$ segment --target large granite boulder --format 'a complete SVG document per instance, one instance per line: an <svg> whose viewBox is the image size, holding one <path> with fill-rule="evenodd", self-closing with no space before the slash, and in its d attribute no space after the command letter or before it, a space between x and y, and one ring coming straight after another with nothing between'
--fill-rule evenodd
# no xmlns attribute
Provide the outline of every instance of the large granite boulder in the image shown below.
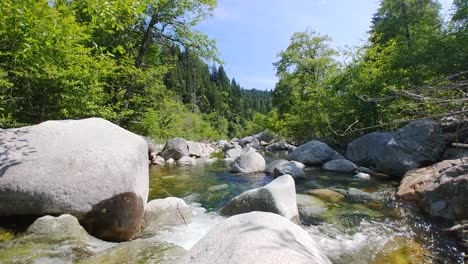
<svg viewBox="0 0 468 264"><path fill-rule="evenodd" d="M102 239L116 241L128 240L140 229L149 192L148 159L148 146L143 138L102 119L91 118L82 120L50 121L33 126L0 131L0 217L17 216L32 216L71 214L77 217L89 233Z"/></svg>
<svg viewBox="0 0 468 264"><path fill-rule="evenodd" d="M200 143L197 142L187 141L187 143L189 151L190 156L199 157L201 157L205 155L204 150L204 145Z"/></svg>
<svg viewBox="0 0 468 264"><path fill-rule="evenodd" d="M242 264L267 263L276 264L290 263L293 264L323 264L331 262L312 238L304 229L285 218L275 214L262 212L253 212L234 216L229 218L213 229L192 248L182 263L197 263L204 264L219 263Z"/></svg>
<svg viewBox="0 0 468 264"><path fill-rule="evenodd" d="M451 220L461 220L468 219L468 157L463 159L449 160L443 161L432 166L409 171L404 177L398 189L397 198L409 201L414 201L427 213L432 216L440 217Z"/></svg>
<svg viewBox="0 0 468 264"><path fill-rule="evenodd" d="M276 179L264 187L253 189L245 192L235 197L227 203L227 205L221 209L221 214L230 216L255 211L259 211L275 213L294 221L298 221L298 211L296 201L296 193L294 179L287 174Z"/></svg>
<svg viewBox="0 0 468 264"><path fill-rule="evenodd" d="M382 132L375 132L364 136L355 140L348 145L347 154L348 159L359 165L369 167L374 167L379 171L394 176L402 176L409 170L432 164L440 159L446 147L446 137L437 123L429 120L419 120L411 123L394 133Z"/></svg>
<svg viewBox="0 0 468 264"><path fill-rule="evenodd" d="M292 151L288 156L288 160L298 161L307 165L321 165L331 160L336 159L342 158L342 156L335 151L326 144L322 142L318 141L312 141L300 146Z"/></svg>
<svg viewBox="0 0 468 264"><path fill-rule="evenodd" d="M145 220L145 225L150 227L154 227L171 226L187 224L191 222L192 218L192 211L190 207L182 199L173 197L167 197L169 198L152 200L147 204L144 218Z"/></svg>
<svg viewBox="0 0 468 264"><path fill-rule="evenodd" d="M179 160L181 158L185 156L190 156L189 146L187 141L185 139L181 138L175 138L169 140L160 154L160 156L167 160L171 158L175 160Z"/></svg>
<svg viewBox="0 0 468 264"><path fill-rule="evenodd" d="M335 159L337 160L332 160L324 164L322 167L324 170L333 171L350 173L355 171L358 170L358 167L353 163L348 160L344 159Z"/></svg>
<svg viewBox="0 0 468 264"><path fill-rule="evenodd" d="M236 173L247 173L262 172L265 170L266 164L265 160L262 155L258 153L253 149L250 148L242 153L239 157L234 160L234 161L230 166L230 171Z"/></svg>
<svg viewBox="0 0 468 264"><path fill-rule="evenodd" d="M375 167L377 160L379 160L387 145L394 137L395 133L393 132L372 132L356 139L349 143L347 149L347 158L354 163L362 166L369 167Z"/></svg>

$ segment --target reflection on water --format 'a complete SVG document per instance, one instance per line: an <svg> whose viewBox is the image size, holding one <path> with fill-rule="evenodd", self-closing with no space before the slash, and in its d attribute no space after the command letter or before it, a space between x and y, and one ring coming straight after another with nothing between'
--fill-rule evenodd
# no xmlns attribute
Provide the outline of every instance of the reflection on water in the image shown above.
<svg viewBox="0 0 468 264"><path fill-rule="evenodd" d="M312 189L325 189L344 190L354 188L371 193L376 199L369 201L352 201L345 199L339 201L322 199L328 210L316 217L311 225L303 226L322 247L334 263L464 263L463 254L445 234L440 231L443 225L428 221L410 206L398 203L392 198L399 182L386 179L361 180L354 178L352 174L335 173L323 171L319 168L305 168L307 179L296 184L297 193L305 193ZM189 167L167 166L153 167L150 172L150 199L158 199L170 196L181 197L188 203L197 203L194 209L195 217L192 225L167 229L159 235L160 239L177 244L188 249L196 243L206 232L223 219L216 212L233 197L247 190L263 186L272 181L274 177L265 174L245 175L234 175L228 172L226 163L221 160L214 163ZM267 163L285 157L285 153L265 154Z"/></svg>

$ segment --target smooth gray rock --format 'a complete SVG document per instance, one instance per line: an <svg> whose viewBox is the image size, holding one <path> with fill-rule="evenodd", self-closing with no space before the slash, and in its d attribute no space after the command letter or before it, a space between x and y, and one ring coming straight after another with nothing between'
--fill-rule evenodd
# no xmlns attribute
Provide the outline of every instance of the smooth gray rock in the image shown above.
<svg viewBox="0 0 468 264"><path fill-rule="evenodd" d="M394 133L383 133L375 132L364 136L355 140L348 145L347 155L349 160L359 165L376 168L376 170L393 176L402 176L409 170L434 163L441 158L446 146L446 137L437 123L429 120L418 120L411 123Z"/></svg>
<svg viewBox="0 0 468 264"><path fill-rule="evenodd" d="M294 221L298 221L298 211L296 201L296 195L294 179L289 175L285 175L276 179L264 187L253 189L245 192L233 198L221 210L221 214L230 216L255 211L272 212L283 216Z"/></svg>
<svg viewBox="0 0 468 264"><path fill-rule="evenodd" d="M331 262L312 238L304 229L285 218L275 214L260 212L251 212L251 213L234 216L229 218L213 229L192 248L182 263L187 263L212 264L216 263L243 264L263 263L278 264L290 263L299 264L329 264Z"/></svg>
<svg viewBox="0 0 468 264"><path fill-rule="evenodd" d="M149 191L148 146L143 138L98 117L81 120L49 121L33 126L0 131L0 216L45 215L71 214L77 217L88 232L95 236L105 240L120 241L130 239L140 228Z"/></svg>
<svg viewBox="0 0 468 264"><path fill-rule="evenodd" d="M253 149L249 149L245 151L234 161L234 162L230 164L230 171L236 173L246 173L263 172L265 169L266 165L265 160L262 155L258 153L254 150Z"/></svg>
<svg viewBox="0 0 468 264"><path fill-rule="evenodd" d="M269 142L273 140L274 138L274 136L270 134L270 133L266 131L263 131L259 133L252 136L254 137L259 141Z"/></svg>
<svg viewBox="0 0 468 264"><path fill-rule="evenodd" d="M332 160L324 164L322 167L324 170L342 172L348 172L348 173L356 171L358 168L355 164L348 160L344 159L335 159L337 160Z"/></svg>
<svg viewBox="0 0 468 264"><path fill-rule="evenodd" d="M303 145L302 145L291 152L288 156L288 160L298 161L306 165L321 165L337 157L339 157L337 152L324 143L319 141L311 141Z"/></svg>
<svg viewBox="0 0 468 264"><path fill-rule="evenodd" d="M83 227L79 223L77 218L69 214L65 214L58 217L49 216L49 215L36 219L28 228L25 235L45 236L49 239L54 240L77 239L86 239L89 235Z"/></svg>
<svg viewBox="0 0 468 264"><path fill-rule="evenodd" d="M239 142L240 146L245 147L248 145L251 146L258 146L260 144L259 140L252 136L248 136L250 137L245 137L239 140Z"/></svg>
<svg viewBox="0 0 468 264"><path fill-rule="evenodd" d="M285 142L277 142L279 143L274 143L266 147L266 150L269 151L288 151L295 148L296 147Z"/></svg>
<svg viewBox="0 0 468 264"><path fill-rule="evenodd" d="M306 166L304 166L306 165L302 163L297 161L290 161L295 164L296 164L297 167L303 170L304 170Z"/></svg>
<svg viewBox="0 0 468 264"><path fill-rule="evenodd" d="M145 219L145 225L149 227L154 227L171 226L182 225L190 223L192 219L192 210L182 199L173 197L169 197L164 199L159 199L153 200L148 203L146 207L144 219Z"/></svg>
<svg viewBox="0 0 468 264"><path fill-rule="evenodd" d="M160 154L165 160L167 160L171 158L175 160L179 160L181 158L185 156L190 156L190 152L189 150L188 143L185 139L181 138L175 138L169 140Z"/></svg>
<svg viewBox="0 0 468 264"><path fill-rule="evenodd" d="M289 163L289 161L288 160L280 159L281 160L276 160L268 164L265 169L265 173L267 173L271 175L273 174L276 167L281 165Z"/></svg>
<svg viewBox="0 0 468 264"><path fill-rule="evenodd" d="M225 158L235 158L239 157L242 153L243 151L242 147L236 144L237 145L233 145L233 147L226 150L225 153Z"/></svg>
<svg viewBox="0 0 468 264"><path fill-rule="evenodd" d="M185 157L181 157L177 162L178 165L183 166L192 166L196 164L195 160L192 157L188 156L183 156Z"/></svg>
<svg viewBox="0 0 468 264"><path fill-rule="evenodd" d="M199 157L205 156L204 155L204 146L200 143L197 142L187 141L188 148L189 150L190 156Z"/></svg>
<svg viewBox="0 0 468 264"><path fill-rule="evenodd" d="M273 175L276 177L284 175L290 175L296 180L301 179L305 179L306 177L304 171L296 165L297 164L293 162L289 162L275 167Z"/></svg>
<svg viewBox="0 0 468 264"><path fill-rule="evenodd" d="M361 166L370 167L375 167L375 162L379 159L387 145L394 137L395 133L393 132L372 132L356 139L349 143L347 149L347 159Z"/></svg>

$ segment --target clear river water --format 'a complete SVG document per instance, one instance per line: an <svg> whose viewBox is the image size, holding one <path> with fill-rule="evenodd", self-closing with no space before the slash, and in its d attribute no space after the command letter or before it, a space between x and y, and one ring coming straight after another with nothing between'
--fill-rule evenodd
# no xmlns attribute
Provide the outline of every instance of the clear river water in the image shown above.
<svg viewBox="0 0 468 264"><path fill-rule="evenodd" d="M411 205L397 202L393 197L399 181L388 179L359 180L350 174L336 173L324 171L319 168L305 168L307 179L296 183L296 192L301 195L312 189L345 189L354 188L374 194L378 199L369 202L323 199L318 201L321 208L325 208L323 212L311 222L303 223L303 227L319 244L334 263L464 263L463 253L451 238L441 230L447 226L442 223L432 221L420 214L418 210ZM150 200L173 196L182 198L194 207L194 221L188 225L169 228L158 234L158 239L176 244L189 249L213 227L224 219L218 212L231 198L247 190L263 186L275 179L271 176L262 173L251 175L234 175L228 172L226 161L220 160L213 163L187 167L171 166L153 167L150 171ZM276 153L264 153L267 163L285 157L286 153L278 152Z"/></svg>

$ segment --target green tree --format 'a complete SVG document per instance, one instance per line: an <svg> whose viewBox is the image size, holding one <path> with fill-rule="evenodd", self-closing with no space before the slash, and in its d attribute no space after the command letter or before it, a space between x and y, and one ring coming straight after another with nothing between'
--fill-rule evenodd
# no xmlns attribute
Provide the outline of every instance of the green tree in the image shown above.
<svg viewBox="0 0 468 264"><path fill-rule="evenodd" d="M327 105L326 101L330 88L328 84L332 77L336 72L339 66L333 57L339 54L329 46L330 38L327 36L323 36L313 31L294 33L287 49L279 53L280 60L274 64L279 80L273 93L273 104L278 107L279 116L285 120L290 136L305 138L310 138L316 136L321 136L325 133L323 124L327 117L326 113Z"/></svg>

